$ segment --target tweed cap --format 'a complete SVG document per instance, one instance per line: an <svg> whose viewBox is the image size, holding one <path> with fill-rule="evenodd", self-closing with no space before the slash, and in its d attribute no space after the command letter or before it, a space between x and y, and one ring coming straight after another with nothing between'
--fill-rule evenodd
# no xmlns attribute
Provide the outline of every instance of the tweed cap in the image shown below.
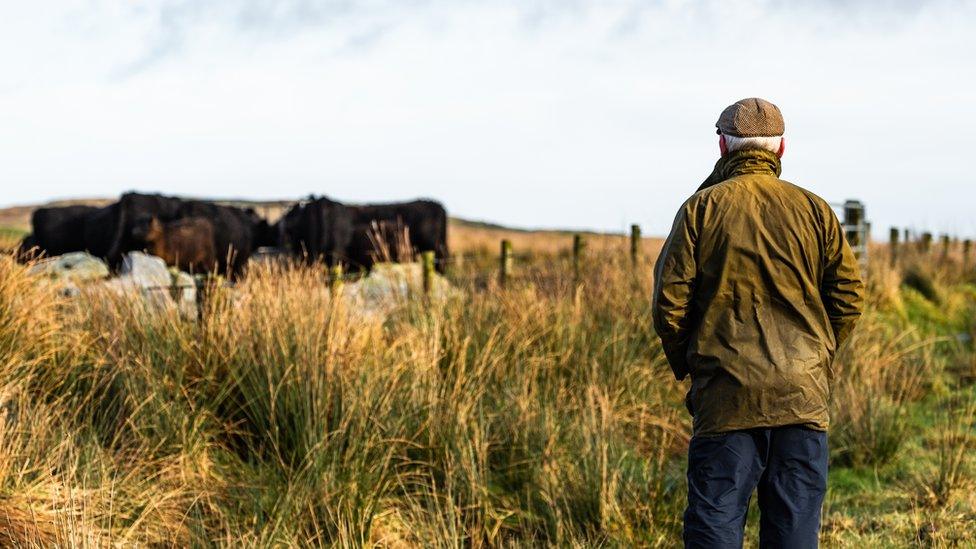
<svg viewBox="0 0 976 549"><path fill-rule="evenodd" d="M785 124L781 112L777 106L761 98L749 98L740 100L723 110L716 124L717 133L741 137L763 137L782 136L785 131Z"/></svg>

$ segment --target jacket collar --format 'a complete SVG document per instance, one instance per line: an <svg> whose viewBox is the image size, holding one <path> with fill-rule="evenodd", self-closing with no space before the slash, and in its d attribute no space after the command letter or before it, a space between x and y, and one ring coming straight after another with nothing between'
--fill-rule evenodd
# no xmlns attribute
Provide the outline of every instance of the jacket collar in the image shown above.
<svg viewBox="0 0 976 549"><path fill-rule="evenodd" d="M731 152L721 159L721 173L723 180L745 174L760 173L774 174L778 177L781 173L781 161L777 154L764 150L754 149Z"/></svg>
<svg viewBox="0 0 976 549"><path fill-rule="evenodd" d="M748 149L733 152L721 157L717 162L711 174L698 189L699 191L736 176L747 174L765 173L779 177L782 169L781 161L778 155L769 151L757 149Z"/></svg>

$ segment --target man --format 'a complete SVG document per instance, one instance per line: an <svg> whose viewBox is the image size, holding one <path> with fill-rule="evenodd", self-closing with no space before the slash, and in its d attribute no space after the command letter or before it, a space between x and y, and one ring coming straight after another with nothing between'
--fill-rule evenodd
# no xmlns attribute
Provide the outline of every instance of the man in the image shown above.
<svg viewBox="0 0 976 549"><path fill-rule="evenodd" d="M721 156L711 176L681 208L655 267L653 316L666 356L678 381L690 374L692 383L685 402L693 417L694 434L689 448L688 495L684 534L685 547L741 547L748 502L754 489L758 489L761 547L799 549L817 546L822 503L826 491L828 403L834 353L850 333L862 310L863 290L856 259L830 206L822 198L779 178L785 145L783 117L776 106L764 100L750 97L724 109L717 124Z"/></svg>

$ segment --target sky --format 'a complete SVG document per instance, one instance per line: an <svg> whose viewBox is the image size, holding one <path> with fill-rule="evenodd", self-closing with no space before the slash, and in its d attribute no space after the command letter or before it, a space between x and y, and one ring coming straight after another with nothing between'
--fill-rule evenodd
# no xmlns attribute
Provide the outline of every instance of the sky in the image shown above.
<svg viewBox="0 0 976 549"><path fill-rule="evenodd" d="M48 0L41 2L0 1L0 206L41 202L58 198L115 196L130 189L200 197L291 199L314 194L352 202L378 202L427 197L442 201L452 215L517 226L620 230L639 222L647 234L666 234L677 209L709 173L719 153L713 124L724 107L740 98L758 96L774 101L785 115L787 147L782 177L834 202L861 199L878 237L894 225L976 237L976 191L969 131L976 126L976 1L599 0L145 0Z"/></svg>

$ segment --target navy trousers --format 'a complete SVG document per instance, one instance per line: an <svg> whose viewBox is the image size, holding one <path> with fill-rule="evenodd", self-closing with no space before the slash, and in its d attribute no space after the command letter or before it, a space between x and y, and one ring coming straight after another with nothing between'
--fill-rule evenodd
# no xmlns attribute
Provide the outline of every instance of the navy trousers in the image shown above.
<svg viewBox="0 0 976 549"><path fill-rule="evenodd" d="M748 506L753 491L758 489L758 501L760 512L760 548L816 549L818 543L821 509L826 490L828 454L827 433L797 426L780 427L729 432L714 436L695 436L689 446L688 481L688 505L684 515L684 542L686 548L741 548Z"/></svg>

